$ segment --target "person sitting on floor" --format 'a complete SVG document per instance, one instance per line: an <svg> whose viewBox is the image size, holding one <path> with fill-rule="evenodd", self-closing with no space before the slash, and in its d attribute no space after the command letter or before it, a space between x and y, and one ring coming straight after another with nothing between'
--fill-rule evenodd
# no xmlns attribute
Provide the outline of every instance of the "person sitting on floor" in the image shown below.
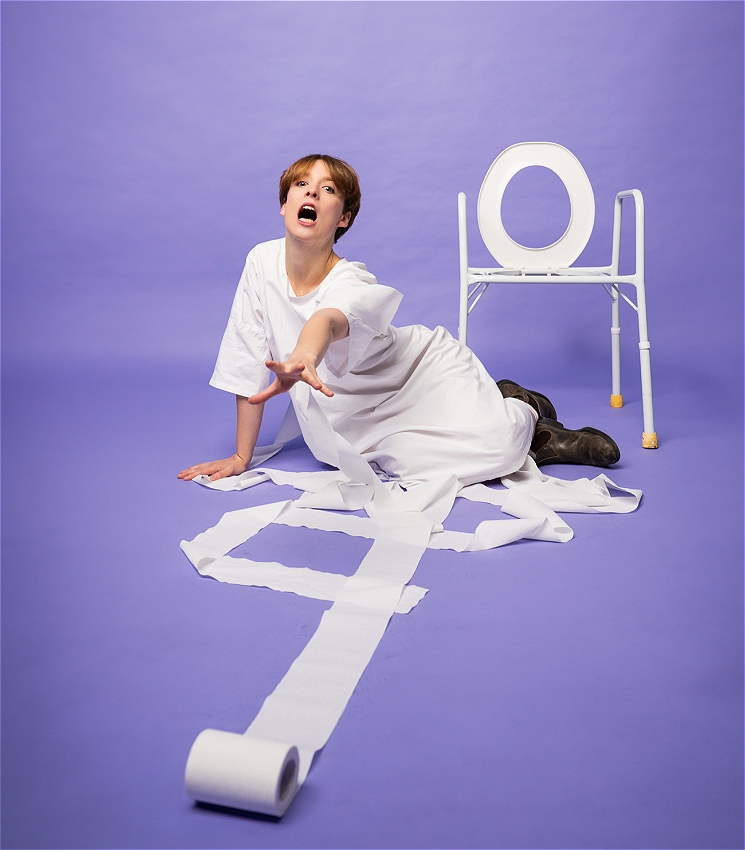
<svg viewBox="0 0 745 850"><path fill-rule="evenodd" d="M617 444L606 434L594 428L565 429L547 397L509 380L494 381L472 351L453 338L444 328L429 329L420 325L397 327L391 323L403 295L379 283L363 264L338 257L333 245L352 225L360 209L361 193L356 172L343 160L315 153L297 160L281 175L279 191L280 211L285 223L285 238L258 244L248 255L210 384L237 395L236 452L231 457L198 464L181 471L177 477L188 481L203 473L213 481L245 472L251 462L266 400L289 391L293 402L297 383L309 384L335 432L344 437L383 479L408 484L422 483L444 473L454 473L462 485L496 479L519 470L530 452L539 466L549 463L575 463L608 466L621 458ZM304 439L318 460L329 463L322 446L300 415Z"/></svg>

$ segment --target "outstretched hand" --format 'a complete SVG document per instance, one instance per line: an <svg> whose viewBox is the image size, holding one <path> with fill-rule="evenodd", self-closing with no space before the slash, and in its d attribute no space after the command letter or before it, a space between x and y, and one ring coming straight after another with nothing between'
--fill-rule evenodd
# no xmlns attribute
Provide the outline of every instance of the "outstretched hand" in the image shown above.
<svg viewBox="0 0 745 850"><path fill-rule="evenodd" d="M189 481L200 475L208 475L211 481L215 481L224 478L241 474L247 470L248 466L248 462L236 454L228 458L222 459L210 462L206 462L195 465L181 471L177 477L181 479Z"/></svg>
<svg viewBox="0 0 745 850"><path fill-rule="evenodd" d="M298 361L290 361L280 362L269 360L265 364L275 375L275 380L267 389L249 398L250 404L262 404L272 397L287 392L299 381L306 383L314 389L329 397L333 397L334 393L318 378L315 368Z"/></svg>

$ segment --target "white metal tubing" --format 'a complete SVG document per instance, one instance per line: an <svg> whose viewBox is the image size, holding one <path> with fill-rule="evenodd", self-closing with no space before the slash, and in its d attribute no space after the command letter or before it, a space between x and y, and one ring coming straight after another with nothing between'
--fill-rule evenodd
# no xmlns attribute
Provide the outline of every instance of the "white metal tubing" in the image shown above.
<svg viewBox="0 0 745 850"><path fill-rule="evenodd" d="M460 342L465 345L467 341L468 303L468 288L469 282L466 207L466 194L461 192L458 196L459 251L460 275L459 327L458 336Z"/></svg>
<svg viewBox="0 0 745 850"><path fill-rule="evenodd" d="M642 382L642 393L644 433L655 434L651 378L651 366L650 353L649 349L640 349L640 362Z"/></svg>
<svg viewBox="0 0 745 850"><path fill-rule="evenodd" d="M637 287L637 295L639 335L640 361L644 426L644 431L648 433L655 433L654 422L651 372L650 345L648 337L645 287L643 275L641 275Z"/></svg>
<svg viewBox="0 0 745 850"><path fill-rule="evenodd" d="M645 251L644 240L644 203L641 191L636 188L618 193L615 199L613 233L613 246L611 266L613 274L618 275L620 252L620 241L622 210L622 201L626 198L633 198L635 209L635 234L636 238L635 253L636 268L634 274L644 275L644 255Z"/></svg>
<svg viewBox="0 0 745 850"><path fill-rule="evenodd" d="M488 284L483 284L481 289L476 296L472 304L468 308L468 316L471 313L477 304L488 288ZM476 293L477 289L473 291L472 295Z"/></svg>
<svg viewBox="0 0 745 850"><path fill-rule="evenodd" d="M613 227L612 248L611 271L612 275L618 275L619 270L622 209L622 193L616 196L614 206Z"/></svg>
<svg viewBox="0 0 745 850"><path fill-rule="evenodd" d="M481 281L474 286L468 293L468 300L470 301L479 293L485 291L486 288L488 288L489 282L487 281ZM470 281L469 284L470 287ZM469 311L470 314L470 308Z"/></svg>
<svg viewBox="0 0 745 850"><path fill-rule="evenodd" d="M620 321L619 294L616 287L611 287L612 303L611 345L612 351L612 395L617 396L621 396L621 377L620 354Z"/></svg>
<svg viewBox="0 0 745 850"><path fill-rule="evenodd" d="M558 284L562 283L571 284L636 284L635 275L618 276L592 275L571 276L567 275L526 274L522 275L493 276L482 274L474 274L474 270L470 269L468 275L468 285L485 281L491 284Z"/></svg>
<svg viewBox="0 0 745 850"><path fill-rule="evenodd" d="M614 274L618 274L620 254L620 241L622 202L624 198L632 198L635 206L635 268L633 284L636 288L636 308L638 316L640 360L644 432L650 434L655 434L654 425L650 349L647 320L645 284L645 242L644 201L641 191L634 189L617 193L614 210L613 251L611 264Z"/></svg>
<svg viewBox="0 0 745 850"><path fill-rule="evenodd" d="M633 310L638 313L638 306L630 299L623 293L619 291L619 295L622 299L626 301Z"/></svg>
<svg viewBox="0 0 745 850"><path fill-rule="evenodd" d="M647 319L645 283L645 265L644 261L645 249L644 203L642 193L635 189L621 194L622 197L633 197L635 203L636 221L636 266L635 273L636 281L639 334L640 362L644 427L644 433L655 434L654 424L650 348Z"/></svg>
<svg viewBox="0 0 745 850"><path fill-rule="evenodd" d="M497 276L508 275L518 275L532 274L545 276L547 273L547 268L526 268L524 269L495 267L487 268L471 267L468 272L472 275L484 275ZM563 276L586 275L594 275L596 278L605 275L612 274L612 266L602 266L594 267L583 267L557 268L551 269L551 274Z"/></svg>

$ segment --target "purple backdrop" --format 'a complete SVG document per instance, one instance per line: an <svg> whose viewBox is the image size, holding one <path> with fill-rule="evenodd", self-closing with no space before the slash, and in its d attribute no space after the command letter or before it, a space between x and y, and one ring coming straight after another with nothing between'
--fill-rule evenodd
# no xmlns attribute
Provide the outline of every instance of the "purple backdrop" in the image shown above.
<svg viewBox="0 0 745 850"><path fill-rule="evenodd" d="M2 842L4 847L742 847L742 533L743 5L738 2L64 2L2 2L3 570ZM611 478L646 491L642 508L631 516L571 517L577 538L564 547L527 543L469 556L428 551L415 581L432 591L415 613L396 617L305 788L281 823L193 807L182 791L182 771L189 745L204 726L242 731L317 626L323 603L199 579L177 548L228 510L268 500L274 493L217 494L174 480L178 468L231 451L233 399L206 386L244 256L254 243L283 234L275 189L281 169L300 155L317 151L343 156L360 172L364 196L361 215L339 249L406 294L396 322L457 326L457 192L467 192L474 263L490 262L477 234L474 203L486 169L503 147L525 140L556 140L577 154L594 186L597 209L595 231L581 261L609 262L613 197L622 189L641 188L647 205L647 277L659 452L640 449L641 413L633 316L625 309L623 410L609 410L609 301L602 290L546 288L490 293L474 316L468 341L492 372L547 391L569 425L595 424L616 436L624 456ZM504 211L514 234L539 245L563 228L569 211L563 189L538 169L515 180ZM348 571L362 556L361 542L345 538L318 552L300 530L257 538L258 558ZM299 444L275 463L304 469L315 462ZM475 517L459 508L452 521L464 529ZM263 430L268 438L282 410L274 406Z"/></svg>

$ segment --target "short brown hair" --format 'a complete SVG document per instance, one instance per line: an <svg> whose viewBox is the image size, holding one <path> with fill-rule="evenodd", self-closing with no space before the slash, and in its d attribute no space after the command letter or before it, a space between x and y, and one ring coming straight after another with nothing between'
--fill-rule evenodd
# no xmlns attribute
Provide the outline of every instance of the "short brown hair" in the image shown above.
<svg viewBox="0 0 745 850"><path fill-rule="evenodd" d="M348 226L337 228L334 235L334 243L350 229L360 208L361 194L358 176L352 167L342 160L325 154L314 154L302 157L287 168L281 176L279 186L279 195L280 205L285 205L291 185L310 171L314 163L320 160L327 166L330 176L344 201L343 213L350 213Z"/></svg>

